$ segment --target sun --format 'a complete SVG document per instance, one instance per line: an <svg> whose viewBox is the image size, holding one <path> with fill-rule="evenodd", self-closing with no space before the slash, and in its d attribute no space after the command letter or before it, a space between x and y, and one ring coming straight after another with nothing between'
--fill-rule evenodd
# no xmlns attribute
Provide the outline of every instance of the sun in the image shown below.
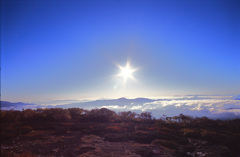
<svg viewBox="0 0 240 157"><path fill-rule="evenodd" d="M124 82L127 82L128 79L135 80L134 76L133 75L133 74L137 69L131 67L129 62L128 61L125 67L124 67L120 65L117 65L118 69L119 67L120 73L117 75L122 78Z"/></svg>

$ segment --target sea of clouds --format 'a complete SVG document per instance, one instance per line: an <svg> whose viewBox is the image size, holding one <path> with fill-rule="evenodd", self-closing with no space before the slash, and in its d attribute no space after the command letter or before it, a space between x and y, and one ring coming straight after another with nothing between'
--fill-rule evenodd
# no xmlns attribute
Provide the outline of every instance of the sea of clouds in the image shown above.
<svg viewBox="0 0 240 157"><path fill-rule="evenodd" d="M122 98L118 99L104 99L92 101L68 100L58 100L33 103L30 104L6 105L2 108L6 110L11 109L20 110L29 108L33 109L40 108L51 108L55 107L62 108L68 108L77 107L86 109L90 110L96 108L107 108L114 111L118 112L125 111L132 111L137 113L146 112L151 112L154 118L159 118L163 116L175 116L181 114L181 113L195 117L200 117L205 116L211 118L218 119L240 118L240 95L220 96L213 96L195 95L193 96L178 96L160 97L156 99L141 98L131 99Z"/></svg>
<svg viewBox="0 0 240 157"><path fill-rule="evenodd" d="M101 106L117 111L133 111L138 113L143 112L151 112L154 117L158 118L162 116L163 115L169 116L173 116L181 114L181 113L195 117L199 117L206 116L210 118L219 118L223 119L234 118L240 117L240 101L239 96L181 96L183 97L177 96L179 97L171 97L159 99L155 100L155 101L143 103L144 104L138 103L132 103L129 105L121 106L117 105Z"/></svg>

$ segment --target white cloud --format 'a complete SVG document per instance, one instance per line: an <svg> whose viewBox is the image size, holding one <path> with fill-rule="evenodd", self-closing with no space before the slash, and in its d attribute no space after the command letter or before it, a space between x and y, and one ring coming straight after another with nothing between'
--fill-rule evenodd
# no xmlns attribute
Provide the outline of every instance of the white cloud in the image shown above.
<svg viewBox="0 0 240 157"><path fill-rule="evenodd" d="M167 115L179 114L183 112L190 115L195 116L196 114L202 116L210 116L208 115L214 116L212 114L232 113L240 115L240 100L234 100L230 99L233 97L229 96L205 96L207 97L201 96L200 98L198 97L186 99L174 99L160 100L152 102L146 103L142 106L144 106L143 110L145 111L158 110L159 112L162 111ZM158 116L157 114L153 116ZM204 98L206 99L201 99Z"/></svg>
<svg viewBox="0 0 240 157"><path fill-rule="evenodd" d="M110 106L103 106L100 108L105 108L117 110L122 110L127 108L126 104L125 106L112 105L108 105Z"/></svg>
<svg viewBox="0 0 240 157"><path fill-rule="evenodd" d="M204 96L199 97L195 96L196 97L186 97L188 98L179 97L176 99L159 99L155 101L144 103L143 104L129 103L128 105L122 106L115 105L103 106L101 107L105 107L111 109L115 111L133 111L138 113L148 111L152 112L154 117L159 117L163 114L170 116L177 115L181 113L186 114L193 116L206 116L213 117L216 115L227 115L224 113L232 113L235 115L240 115L240 100L234 100L230 99L233 97L217 96L212 96L214 97L208 96L204 97Z"/></svg>
<svg viewBox="0 0 240 157"><path fill-rule="evenodd" d="M134 106L129 109L131 110L142 110L142 106L140 105L136 106Z"/></svg>
<svg viewBox="0 0 240 157"><path fill-rule="evenodd" d="M95 101L81 102L70 104L56 106L58 107L69 108L74 107L78 107L86 109L101 108L107 108L116 112L121 111L133 111L137 113L143 112L147 111L152 112L153 116L157 118L161 117L164 114L168 116L173 116L178 115L181 113L193 116L200 116L215 117L224 116L229 117L240 116L240 100L233 96L176 96L172 97L166 97L159 99L127 99L122 100L118 99L114 100L107 100ZM23 108L51 107L55 107L53 102L50 106L44 104L40 105L31 105L27 104L23 106L15 106L12 108L21 110ZM66 102L68 101L63 101Z"/></svg>

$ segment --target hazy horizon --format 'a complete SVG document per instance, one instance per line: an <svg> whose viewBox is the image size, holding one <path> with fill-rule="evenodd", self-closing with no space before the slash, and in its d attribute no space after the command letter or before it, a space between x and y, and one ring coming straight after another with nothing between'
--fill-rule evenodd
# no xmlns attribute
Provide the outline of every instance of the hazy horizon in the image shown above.
<svg viewBox="0 0 240 157"><path fill-rule="evenodd" d="M198 94L194 95L188 94L190 95L171 95L153 96L145 97L141 96L137 97L111 97L113 98L109 97L91 98L83 98L79 99L75 98L71 99L44 99L26 100L21 101L12 99L14 100L1 99L1 101L4 101L16 103L18 102L25 103L32 103L41 104L41 102L46 102L63 101L61 102L68 101L74 101L85 102L89 101L104 100L111 100L124 98L129 99L136 99L140 98L153 99L167 99L184 98L202 97L208 98L207 97L213 98L211 97L222 98L238 98L240 94L235 94L217 95L219 94L212 95L208 95Z"/></svg>
<svg viewBox="0 0 240 157"><path fill-rule="evenodd" d="M207 117L217 119L215 118L225 119L240 118L240 95L222 96L193 95L191 96L177 96L159 97L158 99L138 98L131 99L127 98L109 99L85 100L57 100L41 101L29 103L14 103L2 102L1 110L21 110L28 109L49 108L61 108L65 109L72 108L80 108L88 110L96 109L105 108L112 110L118 113L124 111L131 111L139 114L143 112L151 112L153 117L159 118L164 115L171 116L176 116L182 114L189 115L195 117L201 117L205 116Z"/></svg>

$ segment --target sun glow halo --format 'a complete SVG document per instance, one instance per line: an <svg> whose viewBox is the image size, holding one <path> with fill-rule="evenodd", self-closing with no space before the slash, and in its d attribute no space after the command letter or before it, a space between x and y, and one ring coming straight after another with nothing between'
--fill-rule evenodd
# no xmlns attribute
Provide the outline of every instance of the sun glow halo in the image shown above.
<svg viewBox="0 0 240 157"><path fill-rule="evenodd" d="M122 78L125 83L128 79L136 80L135 79L133 75L133 72L137 70L131 67L129 62L128 62L125 67L120 66L122 65L117 65L120 70L120 73L117 75Z"/></svg>

